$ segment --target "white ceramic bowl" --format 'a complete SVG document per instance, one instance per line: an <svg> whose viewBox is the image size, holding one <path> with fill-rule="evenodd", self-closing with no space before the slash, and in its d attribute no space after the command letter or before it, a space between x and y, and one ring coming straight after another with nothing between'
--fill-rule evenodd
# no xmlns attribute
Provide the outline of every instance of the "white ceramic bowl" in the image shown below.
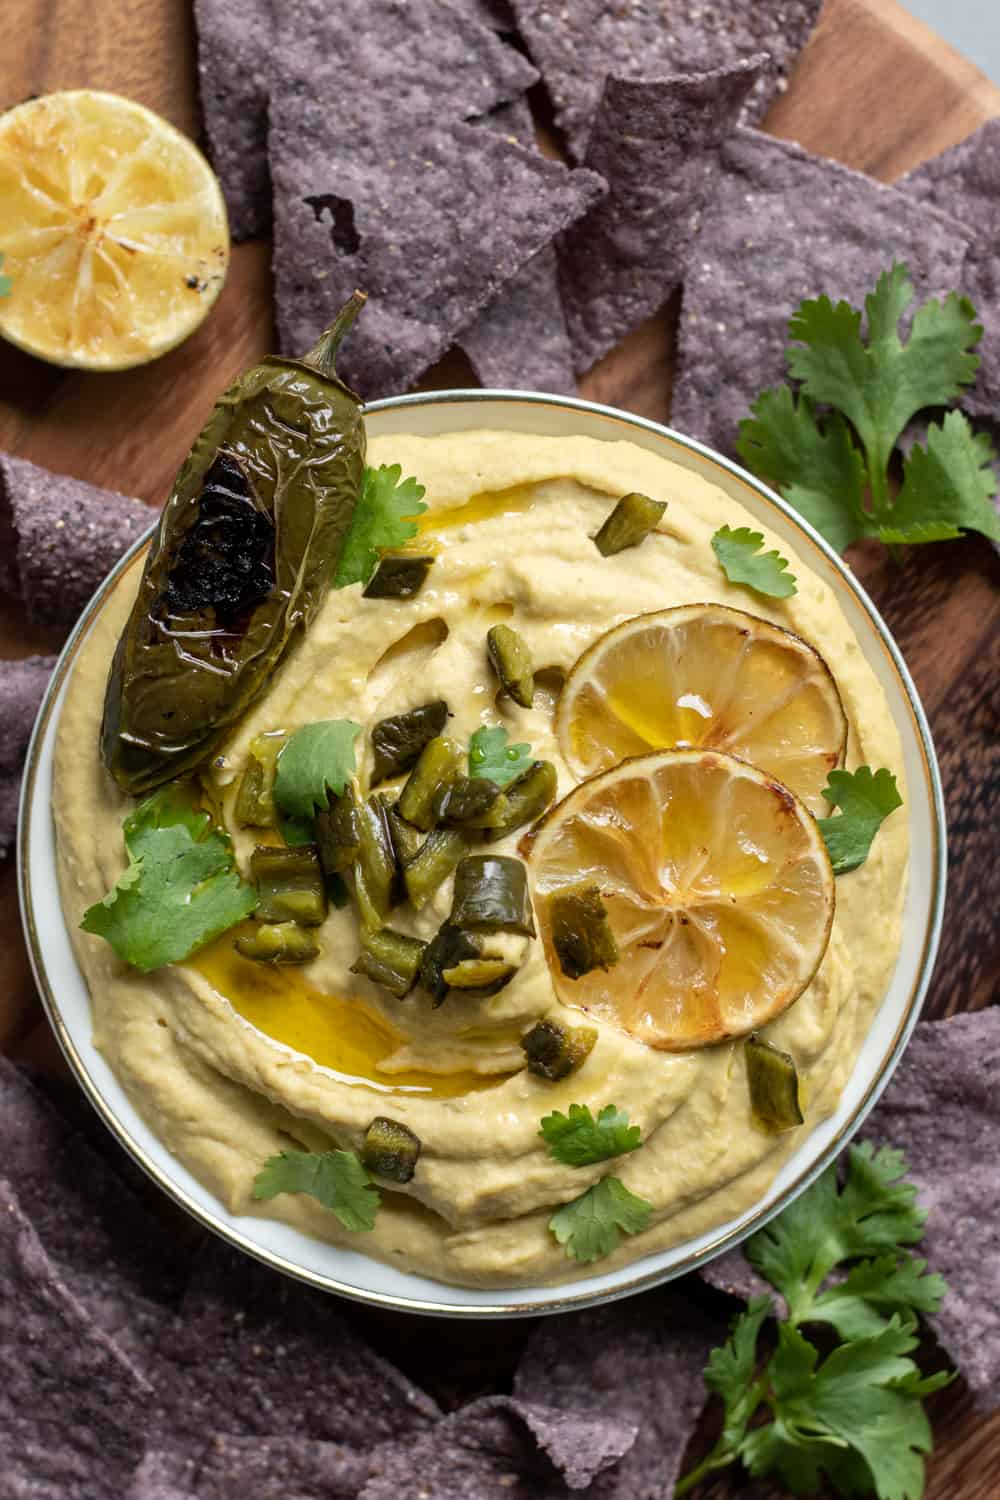
<svg viewBox="0 0 1000 1500"><path fill-rule="evenodd" d="M917 1019L932 970L940 932L945 888L945 827L941 787L927 720L902 658L870 600L832 549L777 496L734 464L695 442L643 418L578 400L523 393L459 391L415 395L373 403L366 412L369 435L433 434L480 427L548 435L581 434L604 440L627 440L704 475L797 549L834 591L885 692L901 736L908 784L911 859L900 958L836 1113L809 1133L753 1209L703 1235L605 1274L597 1273L561 1286L478 1291L451 1286L389 1267L361 1253L336 1248L269 1219L232 1215L170 1154L136 1112L108 1065L92 1045L88 991L78 970L59 902L51 805L54 742L67 678L80 645L131 550L92 601L62 652L31 741L23 787L18 847L20 895L25 932L34 972L52 1025L75 1075L104 1121L155 1182L207 1227L278 1270L358 1300L418 1312L475 1317L502 1317L561 1311L619 1298L691 1270L757 1230L815 1178L857 1130L890 1077Z"/></svg>

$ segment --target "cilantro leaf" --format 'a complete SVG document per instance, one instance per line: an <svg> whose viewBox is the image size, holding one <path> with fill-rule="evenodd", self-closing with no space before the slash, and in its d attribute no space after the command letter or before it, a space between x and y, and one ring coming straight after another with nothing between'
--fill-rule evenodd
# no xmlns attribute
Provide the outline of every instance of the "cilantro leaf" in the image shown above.
<svg viewBox="0 0 1000 1500"><path fill-rule="evenodd" d="M928 426L925 448L915 444L905 462L902 486L877 534L886 543L917 543L958 538L963 529L975 530L994 540L1000 540L1000 519L991 502L998 486L991 466L996 454L987 433L974 434L963 412L950 410L941 423Z"/></svg>
<svg viewBox="0 0 1000 1500"><path fill-rule="evenodd" d="M402 546L416 535L418 528L412 519L426 511L427 506L421 501L426 489L414 478L401 479L401 465L366 467L362 492L357 503L341 554L334 580L334 588L341 588L354 583L367 583L375 570L382 549Z"/></svg>
<svg viewBox="0 0 1000 1500"><path fill-rule="evenodd" d="M145 972L182 959L249 915L258 904L255 889L242 881L236 869L229 837L213 825L209 814L198 809L182 789L169 785L143 801L124 822L124 837L129 865L111 892L85 912L80 928L104 938L123 961Z"/></svg>
<svg viewBox="0 0 1000 1500"><path fill-rule="evenodd" d="M827 800L841 808L840 814L817 820L829 854L835 875L845 874L859 867L866 860L876 833L887 816L903 805L894 776L886 767L873 773L869 767L861 766L853 773L842 770L830 771L824 794Z"/></svg>
<svg viewBox="0 0 1000 1500"><path fill-rule="evenodd" d="M863 503L867 480L863 458L852 439L848 425L838 413L831 413L822 428L816 418L814 405L806 395L796 396L788 385L764 391L751 408L754 417L741 421L736 451L747 467L782 491L784 498L840 552L869 529Z"/></svg>
<svg viewBox="0 0 1000 1500"><path fill-rule="evenodd" d="M611 1105L604 1106L595 1120L588 1106L570 1104L568 1115L555 1110L541 1120L539 1133L547 1143L551 1157L565 1164L575 1166L586 1165L628 1153L638 1148L641 1143L641 1132L639 1126L629 1126L627 1113Z"/></svg>
<svg viewBox="0 0 1000 1500"><path fill-rule="evenodd" d="M255 1178L252 1197L257 1200L269 1199L281 1193L307 1193L335 1214L344 1227L351 1232L372 1231L380 1201L380 1193L356 1155L350 1151L332 1150L323 1152L290 1151L269 1158Z"/></svg>
<svg viewBox="0 0 1000 1500"><path fill-rule="evenodd" d="M0 274L0 297L6 297L10 295L13 284L11 276ZM0 271L1 273L5 257L3 252L0 252Z"/></svg>
<svg viewBox="0 0 1000 1500"><path fill-rule="evenodd" d="M878 278L875 291L866 297L867 343L861 336L862 314L843 301L835 305L825 296L803 302L789 323L789 335L796 342L788 351L789 370L812 400L831 405L849 419L865 451L875 502L883 496L889 459L900 433L923 407L949 405L974 378L980 360L971 350L983 335L969 300L953 292L942 302L930 299L915 312L906 344L899 337L899 322L915 296L906 265L896 263Z"/></svg>
<svg viewBox="0 0 1000 1500"><path fill-rule="evenodd" d="M824 1322L835 1328L843 1340L851 1340L873 1335L885 1328L888 1316L917 1312L926 1315L936 1312L946 1291L946 1284L939 1274L926 1274L926 1261L905 1254L901 1257L888 1254L853 1265L844 1280L817 1295L808 1306L807 1317L809 1322Z"/></svg>
<svg viewBox="0 0 1000 1500"><path fill-rule="evenodd" d="M310 819L327 804L329 794L340 796L355 768L354 743L362 727L351 720L331 720L308 724L295 731L279 753L274 788L274 797L284 812L297 819Z"/></svg>
<svg viewBox="0 0 1000 1500"><path fill-rule="evenodd" d="M501 786L507 785L529 767L533 758L530 745L526 743L508 744L508 730L503 726L482 726L471 735L469 757L470 776L474 778L486 778Z"/></svg>
<svg viewBox="0 0 1000 1500"><path fill-rule="evenodd" d="M761 1295L750 1300L745 1310L733 1320L727 1343L712 1350L704 1375L705 1386L721 1398L724 1408L724 1421L714 1467L720 1467L732 1461L738 1452L745 1436L750 1419L760 1402L763 1392L755 1382L758 1338L762 1324L772 1310L771 1298Z"/></svg>
<svg viewBox="0 0 1000 1500"><path fill-rule="evenodd" d="M915 1186L903 1180L907 1165L901 1153L890 1148L873 1149L868 1142L850 1148L848 1172L842 1192L838 1192L836 1164L832 1165L770 1223L747 1240L744 1248L748 1261L785 1297L792 1323L809 1321L818 1289L831 1270L843 1260L898 1254L899 1247L919 1241L927 1215L917 1206Z"/></svg>
<svg viewBox="0 0 1000 1500"><path fill-rule="evenodd" d="M647 1228L652 1208L651 1204L629 1191L618 1178L610 1176L602 1179L580 1196L560 1208L549 1221L549 1228L558 1242L566 1247L567 1255L582 1263L592 1262L611 1253L619 1243L619 1231L632 1235Z"/></svg>
<svg viewBox="0 0 1000 1500"><path fill-rule="evenodd" d="M734 529L724 525L712 536L711 545L722 568L730 583L747 587L761 594L778 598L789 597L797 592L795 576L788 572L788 562L775 551L760 553L765 541L762 534L745 527Z"/></svg>

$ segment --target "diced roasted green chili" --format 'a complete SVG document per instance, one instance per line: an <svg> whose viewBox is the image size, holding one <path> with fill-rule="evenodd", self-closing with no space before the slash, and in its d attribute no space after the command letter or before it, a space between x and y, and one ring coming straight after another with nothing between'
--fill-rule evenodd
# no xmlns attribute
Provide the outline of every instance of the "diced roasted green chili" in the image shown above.
<svg viewBox="0 0 1000 1500"><path fill-rule="evenodd" d="M433 556L401 555L383 557L363 591L363 597L385 599L407 599L416 595L420 590L434 561Z"/></svg>
<svg viewBox="0 0 1000 1500"><path fill-rule="evenodd" d="M493 815L499 812L497 804L502 794L499 785L486 778L476 778L460 775L451 782L441 787L434 797L434 811L438 822L456 826L481 827L491 823Z"/></svg>
<svg viewBox="0 0 1000 1500"><path fill-rule="evenodd" d="M363 928L374 929L385 921L394 902L397 870L394 850L383 803L373 794L358 805L359 849L354 865L355 890L361 914Z"/></svg>
<svg viewBox="0 0 1000 1500"><path fill-rule="evenodd" d="M364 975L402 1000L414 985L427 944L417 939L387 927L383 927L363 935L361 951L350 972Z"/></svg>
<svg viewBox="0 0 1000 1500"><path fill-rule="evenodd" d="M493 842L518 828L538 819L555 798L557 787L557 774L554 765L547 761L536 761L506 787L503 794L504 803L484 835L488 842Z"/></svg>
<svg viewBox="0 0 1000 1500"><path fill-rule="evenodd" d="M794 1128L804 1123L799 1097L798 1076L794 1058L752 1033L744 1047L751 1106L755 1120L761 1128L771 1133L780 1133Z"/></svg>
<svg viewBox="0 0 1000 1500"><path fill-rule="evenodd" d="M532 706L534 691L534 679L532 658L527 645L519 633L506 624L501 623L491 627L487 634L487 650L489 658L504 691L519 705L528 708Z"/></svg>
<svg viewBox="0 0 1000 1500"><path fill-rule="evenodd" d="M328 875L341 874L349 870L358 856L361 842L359 799L356 786L349 781L341 795L328 797L328 806L317 813L315 820L315 836L323 869Z"/></svg>
<svg viewBox="0 0 1000 1500"><path fill-rule="evenodd" d="M328 904L322 869L315 845L305 845L292 848L258 846L251 855L250 866L251 877L258 889L259 899L256 915L261 922L278 924L293 920L304 926L319 926L327 915Z"/></svg>
<svg viewBox="0 0 1000 1500"><path fill-rule="evenodd" d="M349 890L343 876L335 873L325 876L325 885L330 904L340 911L350 905L351 898Z"/></svg>
<svg viewBox="0 0 1000 1500"><path fill-rule="evenodd" d="M426 745L402 790L397 805L398 814L421 830L428 832L436 825L435 807L446 787L463 775L464 750L458 743L445 736L437 736Z"/></svg>
<svg viewBox="0 0 1000 1500"><path fill-rule="evenodd" d="M577 980L595 969L610 970L619 960L619 950L599 888L594 884L581 883L556 892L550 899L549 914L552 942L562 973L571 980Z"/></svg>
<svg viewBox="0 0 1000 1500"><path fill-rule="evenodd" d="M427 836L418 852L402 869L408 899L416 910L421 910L455 869L466 850L466 840L458 830L436 829Z"/></svg>
<svg viewBox="0 0 1000 1500"><path fill-rule="evenodd" d="M418 853L424 842L426 835L401 817L394 802L384 794L380 794L380 800L384 809L397 862L401 870Z"/></svg>
<svg viewBox="0 0 1000 1500"><path fill-rule="evenodd" d="M234 817L238 827L272 828L276 826L278 821L273 796L277 757L287 740L287 733L272 731L258 736L251 742L246 767L240 779L234 810Z"/></svg>
<svg viewBox="0 0 1000 1500"><path fill-rule="evenodd" d="M494 958L468 958L443 971L442 977L449 988L465 991L475 991L484 995L496 993L507 985L517 971L518 966L504 959Z"/></svg>
<svg viewBox="0 0 1000 1500"><path fill-rule="evenodd" d="M597 1040L597 1030L589 1027L567 1027L550 1020L539 1021L522 1039L521 1045L526 1055L528 1070L551 1081L558 1081L576 1070L590 1054Z"/></svg>
<svg viewBox="0 0 1000 1500"><path fill-rule="evenodd" d="M379 1116L372 1120L365 1134L360 1154L362 1165L372 1174L400 1183L407 1183L413 1178L421 1148L421 1142L418 1136L406 1126L389 1118Z"/></svg>
<svg viewBox="0 0 1000 1500"><path fill-rule="evenodd" d="M603 556L609 556L639 544L656 526L666 510L666 502L656 501L638 492L633 492L621 497L594 537L594 542Z"/></svg>
<svg viewBox="0 0 1000 1500"><path fill-rule="evenodd" d="M420 985L431 995L435 1008L444 1002L449 987L444 978L444 970L454 968L464 960L477 958L481 951L481 940L474 934L463 931L449 922L445 922L426 948L421 960L420 971Z"/></svg>
<svg viewBox="0 0 1000 1500"><path fill-rule="evenodd" d="M286 921L274 924L254 923L252 929L235 939L235 948L244 957L276 964L303 964L318 956L319 946L314 929L305 928L294 921Z"/></svg>
<svg viewBox="0 0 1000 1500"><path fill-rule="evenodd" d="M389 717L376 723L371 733L371 741L374 759L371 783L372 787L413 767L424 747L430 740L440 735L446 724L449 712L447 703L442 699L421 706L402 714Z"/></svg>
<svg viewBox="0 0 1000 1500"><path fill-rule="evenodd" d="M461 860L456 871L453 903L450 921L458 927L516 932L531 936L535 934L525 866L521 861L510 857L491 855L471 855Z"/></svg>

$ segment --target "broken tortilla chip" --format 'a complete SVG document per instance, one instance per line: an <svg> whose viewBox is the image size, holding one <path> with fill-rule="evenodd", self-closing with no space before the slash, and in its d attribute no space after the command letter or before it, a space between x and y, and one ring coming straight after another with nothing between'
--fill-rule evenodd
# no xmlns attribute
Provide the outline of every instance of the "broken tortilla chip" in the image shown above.
<svg viewBox="0 0 1000 1500"><path fill-rule="evenodd" d="M577 372L585 371L660 307L685 275L689 255L718 171L720 150L766 60L761 55L709 73L646 81L607 78L591 131L584 164L608 181L609 194L561 237L558 249L560 287Z"/></svg>
<svg viewBox="0 0 1000 1500"><path fill-rule="evenodd" d="M23 763L36 717L56 660L55 656L31 656L18 660L6 660L0 663L0 859L11 851L15 840Z"/></svg>
<svg viewBox="0 0 1000 1500"><path fill-rule="evenodd" d="M220 180L226 203L232 240L239 241L266 233L271 219L271 197L267 153L268 70L274 41L273 0L195 0L200 98L212 164Z"/></svg>
<svg viewBox="0 0 1000 1500"><path fill-rule="evenodd" d="M785 381L789 320L802 300L825 295L860 307L879 275L894 259L906 262L919 299L946 296L959 283L969 240L965 229L956 221L864 175L753 130L739 128L723 148L720 171L691 255L683 293L671 422L675 428L733 454L741 422L762 390Z"/></svg>
<svg viewBox="0 0 1000 1500"><path fill-rule="evenodd" d="M706 1401L702 1374L712 1348L720 1342L720 1323L704 1314L688 1294L666 1287L612 1305L545 1319L530 1339L515 1377L514 1396L525 1403L546 1404L581 1420L607 1414L608 1391L615 1391L614 1416L619 1423L632 1423L637 1430L637 1437L620 1461L598 1478L592 1492L607 1500L631 1500L640 1495L671 1495L687 1445Z"/></svg>
<svg viewBox="0 0 1000 1500"><path fill-rule="evenodd" d="M73 1495L90 1500L119 1500L141 1455L147 1405L152 1392L139 1373L95 1324L62 1282L6 1181L0 1181L0 1408L3 1455L1 1487L5 1495L42 1500L64 1500Z"/></svg>
<svg viewBox="0 0 1000 1500"><path fill-rule="evenodd" d="M299 1438L238 1438L217 1434L195 1457L169 1449L150 1449L135 1474L126 1500L249 1500L354 1500L372 1471L369 1458L338 1444Z"/></svg>
<svg viewBox="0 0 1000 1500"><path fill-rule="evenodd" d="M275 187L275 266L278 324L282 349L295 352L309 347L356 286L368 292L368 303L337 361L341 375L367 399L404 391L439 357L488 302L554 235L586 211L605 190L595 174L568 169L489 131L463 124L406 132L392 156L355 157L331 167L326 154L306 149L303 137L277 107L272 116L272 165Z"/></svg>
<svg viewBox="0 0 1000 1500"><path fill-rule="evenodd" d="M763 52L769 60L744 104L744 122L759 121L774 93L785 88L788 73L815 25L823 0L728 0L724 6L706 4L704 0L674 0L668 5L623 4L616 0L518 0L511 0L518 26L530 54L542 74L573 157L581 161L585 156L589 131L608 75L621 79L652 79L724 68Z"/></svg>
<svg viewBox="0 0 1000 1500"><path fill-rule="evenodd" d="M896 184L900 191L965 223L973 239L960 283L961 289L971 301L985 332L975 351L981 361L974 384L963 393L962 405L975 416L996 419L1000 413L1000 182L1000 119L989 120L970 137L901 178Z"/></svg>
<svg viewBox="0 0 1000 1500"><path fill-rule="evenodd" d="M23 459L0 453L0 532L7 535L6 557L0 565L0 587L21 597L31 624L68 629L123 552L148 530L156 518L152 509L117 492L104 490L70 476L52 473Z"/></svg>
<svg viewBox="0 0 1000 1500"><path fill-rule="evenodd" d="M487 387L539 390L559 394L574 394L576 387L568 332L559 293L555 247L551 243L542 247L463 331L459 340L482 384ZM532 114L525 98L503 106L481 119L480 125L530 150L535 150L535 134Z"/></svg>

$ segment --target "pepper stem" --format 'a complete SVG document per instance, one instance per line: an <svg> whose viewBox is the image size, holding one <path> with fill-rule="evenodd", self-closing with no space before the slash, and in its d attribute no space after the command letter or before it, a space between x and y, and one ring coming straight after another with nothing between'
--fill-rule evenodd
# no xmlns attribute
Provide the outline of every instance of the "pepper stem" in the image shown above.
<svg viewBox="0 0 1000 1500"><path fill-rule="evenodd" d="M336 354L343 339L351 327L367 300L367 293L356 290L340 310L332 324L326 329L312 349L302 356L300 362L317 369L323 376L334 378Z"/></svg>

